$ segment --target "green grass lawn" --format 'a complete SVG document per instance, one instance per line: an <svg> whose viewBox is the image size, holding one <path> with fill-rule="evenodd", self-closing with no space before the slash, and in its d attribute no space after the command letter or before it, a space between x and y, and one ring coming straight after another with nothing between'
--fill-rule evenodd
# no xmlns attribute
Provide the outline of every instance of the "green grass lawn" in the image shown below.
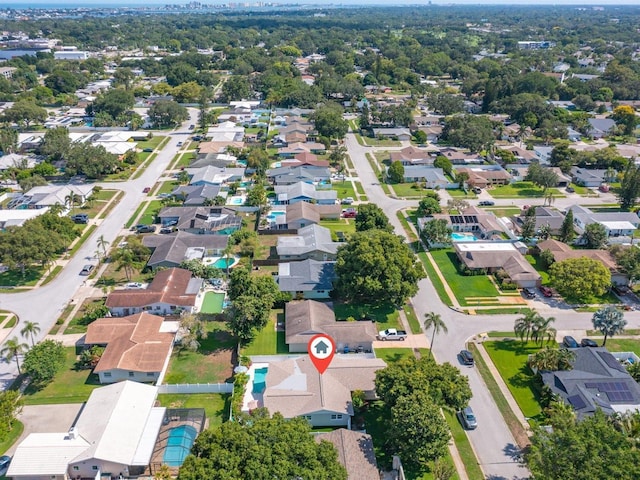
<svg viewBox="0 0 640 480"><path fill-rule="evenodd" d="M179 183L174 181L165 181L164 183L163 181L160 187L156 193L156 195L164 193L170 193L176 188L179 186Z"/></svg>
<svg viewBox="0 0 640 480"><path fill-rule="evenodd" d="M210 427L217 426L221 424L228 419L230 395L222 394L206 393L208 394L159 394L157 399L161 406L168 408L204 408Z"/></svg>
<svg viewBox="0 0 640 480"><path fill-rule="evenodd" d="M409 223L406 217L406 213L401 210L396 212L397 217L402 225L404 229L409 242L418 242L418 237L410 227Z"/></svg>
<svg viewBox="0 0 640 480"><path fill-rule="evenodd" d="M0 273L0 286L5 287L28 286L34 286L44 273L43 267L29 267L25 269L24 276L20 270L10 270Z"/></svg>
<svg viewBox="0 0 640 480"><path fill-rule="evenodd" d="M402 328L399 319L399 312L391 305L386 304L381 306L375 306L360 304L350 304L339 302L334 302L334 309L337 320L345 320L349 317L353 317L357 320L364 319L372 319L376 321L378 330L383 330L389 328Z"/></svg>
<svg viewBox="0 0 640 480"><path fill-rule="evenodd" d="M284 330L276 331L275 326L277 321L284 324L284 314L282 309L272 310L269 322L248 345L242 349L242 355L250 356L251 355L268 355L285 354L289 353L288 348L285 342L285 334Z"/></svg>
<svg viewBox="0 0 640 480"><path fill-rule="evenodd" d="M151 200L148 204L144 211L143 215L142 215L137 223L140 224L149 225L155 223L156 216L163 206L161 200Z"/></svg>
<svg viewBox="0 0 640 480"><path fill-rule="evenodd" d="M486 275L466 276L459 273L457 268L458 262L455 252L451 249L443 249L431 251L432 256L436 262L441 272L461 305L476 305L473 301L467 302L466 297L497 297L499 294L496 288Z"/></svg>
<svg viewBox="0 0 640 480"><path fill-rule="evenodd" d="M495 216L500 217L508 217L521 214L521 210L519 208L503 207L498 207L496 208L486 208L487 211L493 212Z"/></svg>
<svg viewBox="0 0 640 480"><path fill-rule="evenodd" d="M414 357L414 351L410 348L378 348L375 352L377 358L384 360L387 364L391 364L396 362L405 358L409 358ZM420 348L419 350L420 354L424 357L429 355L429 349L425 348Z"/></svg>
<svg viewBox="0 0 640 480"><path fill-rule="evenodd" d="M342 232L346 235L352 234L356 232L356 228L355 219L327 219L320 221L320 225L329 229L332 233L338 232Z"/></svg>
<svg viewBox="0 0 640 480"><path fill-rule="evenodd" d="M358 194L362 196L366 195L365 194L364 188L362 184L360 182L354 181L353 183L355 186Z"/></svg>
<svg viewBox="0 0 640 480"><path fill-rule="evenodd" d="M574 183L571 183L570 186L574 189L576 194L583 195L587 195L591 194L591 190L586 187L578 185Z"/></svg>
<svg viewBox="0 0 640 480"><path fill-rule="evenodd" d="M100 386L97 375L91 373L91 370L76 370L75 365L77 358L75 347L65 347L65 364L61 372L58 373L52 382L40 390L35 390L31 385L25 390L23 398L26 405L80 403L86 401L93 390Z"/></svg>
<svg viewBox="0 0 640 480"><path fill-rule="evenodd" d="M436 273L434 268L428 258L426 252L419 252L418 257L422 262L428 277L430 278L433 285L436 290L441 301L445 304L451 306L452 304L442 282ZM431 253L434 254L433 250Z"/></svg>
<svg viewBox="0 0 640 480"><path fill-rule="evenodd" d="M362 137L364 144L366 145L378 147L394 147L403 145L399 140L385 139L387 138L381 139L369 137Z"/></svg>
<svg viewBox="0 0 640 480"><path fill-rule="evenodd" d="M394 183L396 184L391 184L391 188L395 191L398 197L403 197L407 198L411 197L420 198L425 195L428 190L423 188L419 186L415 183Z"/></svg>
<svg viewBox="0 0 640 480"><path fill-rule="evenodd" d="M199 340L200 346L197 351L175 351L172 355L164 382L168 384L181 383L217 383L226 381L231 376L230 351L235 347L235 342L229 333L226 324L212 321L205 324L207 337ZM228 360L222 358L224 351L229 351Z"/></svg>
<svg viewBox="0 0 640 480"><path fill-rule="evenodd" d="M201 313L210 314L217 314L222 312L225 295L224 293L210 292L205 292L203 303L201 309Z"/></svg>
<svg viewBox="0 0 640 480"><path fill-rule="evenodd" d="M90 237L97 228L95 224L88 227L74 245L68 252L71 256L75 254L89 237Z"/></svg>
<svg viewBox="0 0 640 480"><path fill-rule="evenodd" d="M539 395L534 375L527 365L528 355L536 353L541 347L532 341L525 343L519 340L504 340L500 341L487 341L483 343L485 348L523 413L527 418L541 419L542 411L539 401Z"/></svg>
<svg viewBox="0 0 640 480"><path fill-rule="evenodd" d="M422 332L421 323L416 314L412 305L408 303L403 306L403 308L411 330L411 333L418 334Z"/></svg>
<svg viewBox="0 0 640 480"><path fill-rule="evenodd" d="M478 195L474 194L470 189L466 194L464 190L458 189L447 189L447 194L448 192L450 196L454 198L469 199L476 199Z"/></svg>
<svg viewBox="0 0 640 480"><path fill-rule="evenodd" d="M356 194L353 185L350 181L343 181L337 182L332 184L332 189L338 192L338 199L343 199L349 197L356 198Z"/></svg>
<svg viewBox="0 0 640 480"><path fill-rule="evenodd" d="M609 337L605 346L611 352L633 352L640 356L640 340L632 339L618 339L614 337ZM598 343L601 344L602 340L598 338ZM601 335L599 331L597 335Z"/></svg>
<svg viewBox="0 0 640 480"><path fill-rule="evenodd" d="M24 426L19 420L14 420L12 423L12 428L2 442L0 442L0 455L4 455L9 448L16 442L24 430ZM0 477L4 479L6 477Z"/></svg>
<svg viewBox="0 0 640 480"><path fill-rule="evenodd" d="M480 480L484 478L483 474L465 431L454 413L445 409L444 412L445 417L455 443L470 480Z"/></svg>
<svg viewBox="0 0 640 480"><path fill-rule="evenodd" d="M146 204L145 203L141 203L137 208L134 213L124 226L128 228L132 226L140 214L141 210L142 211Z"/></svg>
<svg viewBox="0 0 640 480"><path fill-rule="evenodd" d="M531 182L516 182L512 184L495 187L489 190L490 195L495 198L506 198L529 197L543 197L543 189L535 185ZM565 197L557 188L549 188L546 193L552 193L556 197Z"/></svg>
<svg viewBox="0 0 640 480"><path fill-rule="evenodd" d="M147 140L138 142L136 147L142 150L143 150L147 148L153 148L155 149L166 137L157 135Z"/></svg>
<svg viewBox="0 0 640 480"><path fill-rule="evenodd" d="M525 255L525 257L530 264L535 268L542 278L542 285L549 285L550 281L549 280L549 275L545 268L545 266L538 255L535 256L531 255Z"/></svg>

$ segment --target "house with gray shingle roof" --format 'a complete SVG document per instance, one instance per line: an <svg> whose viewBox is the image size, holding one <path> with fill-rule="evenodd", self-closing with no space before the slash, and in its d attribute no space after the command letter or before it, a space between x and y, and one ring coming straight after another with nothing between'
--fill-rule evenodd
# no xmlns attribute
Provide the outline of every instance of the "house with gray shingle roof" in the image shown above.
<svg viewBox="0 0 640 480"><path fill-rule="evenodd" d="M625 368L605 347L596 348L578 348L570 350L574 353L575 359L571 362L573 369L564 371L547 371L541 372L542 379L545 385L549 387L553 393L560 396L565 402L573 407L579 419L593 414L598 409L609 415L617 412L622 413L640 409L640 386L629 374Z"/></svg>
<svg viewBox="0 0 640 480"><path fill-rule="evenodd" d="M318 190L313 184L302 182L298 182L290 185L278 185L274 188L276 196L276 203L280 205L290 205L302 201L325 205L332 205L336 204L337 198L337 191L333 190Z"/></svg>
<svg viewBox="0 0 640 480"><path fill-rule="evenodd" d="M218 196L227 197L227 192L221 193L221 189L220 185L213 185L205 184L203 185L183 185L178 187L171 192L171 195L182 201L184 206L202 206L208 200L213 199Z"/></svg>
<svg viewBox="0 0 640 480"><path fill-rule="evenodd" d="M341 243L332 241L331 231L327 228L315 224L299 229L297 236L282 236L278 238L276 249L279 258L285 260L301 260L312 259L322 261L332 261L336 259L337 251Z"/></svg>
<svg viewBox="0 0 640 480"><path fill-rule="evenodd" d="M168 268L175 267L179 267L182 262L188 260L200 260L207 256L221 256L228 243L229 235L199 235L181 231L177 231L176 233L167 235L148 235L143 237L143 244L152 250L152 254L146 265L154 270L160 267Z"/></svg>
<svg viewBox="0 0 640 480"><path fill-rule="evenodd" d="M276 280L280 291L289 293L295 298L301 297L307 299L328 299L333 288L333 283L336 279L335 268L335 262L331 261L320 261L308 259L301 261L280 263L278 273Z"/></svg>

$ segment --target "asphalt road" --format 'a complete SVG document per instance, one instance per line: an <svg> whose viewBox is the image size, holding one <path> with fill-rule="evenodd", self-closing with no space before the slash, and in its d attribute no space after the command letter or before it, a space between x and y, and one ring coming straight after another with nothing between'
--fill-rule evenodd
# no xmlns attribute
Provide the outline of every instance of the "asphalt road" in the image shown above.
<svg viewBox="0 0 640 480"><path fill-rule="evenodd" d="M176 143L186 140L191 132L187 129L190 124L197 124L198 109L189 109L190 118L180 128L170 132L158 132L159 135L169 135L169 141L140 177L124 182L99 184L106 188L114 188L122 190L125 195L82 246L56 278L47 285L24 293L16 293L0 294L0 309L9 310L18 315L19 321L6 338L20 337L20 331L25 321L38 322L41 330L36 337L36 341L44 338L54 324L65 307L86 278L78 274L84 265L88 263L87 258L92 258L97 247L96 240L101 234L111 244L146 195L142 190L146 187L152 187L165 170L179 149ZM0 388L4 389L17 376L17 369L14 361L7 363L0 363Z"/></svg>
<svg viewBox="0 0 640 480"><path fill-rule="evenodd" d="M446 323L449 333L436 336L433 347L434 355L440 362L448 362L458 367L468 377L473 394L470 404L478 420L478 429L467 432L480 464L487 478L491 480L525 478L531 474L514 459L513 453L517 451L517 445L477 370L461 364L457 356L468 340L479 333L490 331L512 331L516 315L478 315L470 316L454 311L440 301L431 281L427 278L419 282L419 291L412 300L418 318L424 318L424 314L430 312L439 313ZM397 210L418 205L416 201L407 201L389 198L382 189L365 155L377 149L359 145L351 132L346 139L348 151L369 200L377 204L384 210L397 233L405 236L404 231L396 215ZM554 316L556 320L554 326L559 332L576 333L576 337L580 338L579 332L591 328L591 313L578 313L571 309L559 307L547 299L539 298L529 304L545 316ZM572 195L566 198L557 198L554 203L555 208L565 208L576 203L608 203L615 202L609 195L598 198L585 198ZM496 206L520 206L538 203L530 199L495 199ZM640 326L640 312L627 312L625 316L631 329ZM441 202L446 205L446 197ZM470 203L475 203L483 198L478 199ZM427 334L431 339L430 330Z"/></svg>

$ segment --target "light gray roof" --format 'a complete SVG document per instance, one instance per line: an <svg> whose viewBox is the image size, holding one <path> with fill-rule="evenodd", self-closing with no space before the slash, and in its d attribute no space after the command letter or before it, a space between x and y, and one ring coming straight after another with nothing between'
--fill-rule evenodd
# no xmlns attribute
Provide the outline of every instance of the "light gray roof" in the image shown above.
<svg viewBox="0 0 640 480"><path fill-rule="evenodd" d="M407 178L425 178L427 182L439 181L440 182L448 182L445 176L442 168L438 168L421 165L411 165L404 167L404 177Z"/></svg>
<svg viewBox="0 0 640 480"><path fill-rule="evenodd" d="M171 192L174 195L179 196L184 198L184 206L188 206L192 205L196 206L201 205L207 199L212 199L219 195L221 187L218 185L203 184L205 185L187 185L178 187Z"/></svg>
<svg viewBox="0 0 640 480"><path fill-rule="evenodd" d="M574 205L568 208L573 212L574 218L585 224L597 223L622 222L628 222L636 226L639 224L640 219L636 213L630 212L608 212L604 213L592 212L589 208L578 205Z"/></svg>
<svg viewBox="0 0 640 480"><path fill-rule="evenodd" d="M341 244L332 240L331 235L331 231L327 228L314 224L298 229L298 235L294 236L282 236L278 238L276 249L278 256L298 256L307 254L314 251L318 251L334 255L337 253L338 248Z"/></svg>
<svg viewBox="0 0 640 480"><path fill-rule="evenodd" d="M177 219L176 227L181 230L192 229L200 229L204 231L216 231L235 227L239 228L242 223L242 219L238 216L234 210L224 207L217 206L209 207L200 206L196 207L167 207L161 210L158 216L163 224L169 219Z"/></svg>
<svg viewBox="0 0 640 480"><path fill-rule="evenodd" d="M179 267L181 262L187 259L187 250L195 248L202 249L203 254L208 250L221 250L225 248L228 243L229 235L200 235L179 231L174 234L164 235L148 235L143 238L143 244L147 247L154 249L152 254L147 264L153 266L162 263L172 263Z"/></svg>
<svg viewBox="0 0 640 480"><path fill-rule="evenodd" d="M203 182L213 184L221 184L225 183L231 179L239 179L243 177L245 172L245 168L231 168L227 167L219 168L212 166L207 166L200 168L187 168L187 172L192 176L190 183L193 184Z"/></svg>
<svg viewBox="0 0 640 480"><path fill-rule="evenodd" d="M317 190L313 184L302 182L298 182L290 185L278 185L274 187L275 192L279 201L283 202L302 197L308 198L314 200L337 200L337 191L333 190Z"/></svg>
<svg viewBox="0 0 640 480"><path fill-rule="evenodd" d="M336 278L334 267L336 262L325 262L308 259L306 260L279 264L278 283L280 290L284 292L313 291L325 291L333 289L333 283Z"/></svg>

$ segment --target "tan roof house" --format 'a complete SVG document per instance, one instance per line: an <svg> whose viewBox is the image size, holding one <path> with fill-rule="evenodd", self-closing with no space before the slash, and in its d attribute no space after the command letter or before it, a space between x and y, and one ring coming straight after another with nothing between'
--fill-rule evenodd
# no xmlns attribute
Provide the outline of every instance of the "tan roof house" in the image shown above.
<svg viewBox="0 0 640 480"><path fill-rule="evenodd" d="M163 317L144 312L124 317L111 317L98 319L89 325L85 339L85 345L97 345L106 347L100 360L94 369L94 373L98 374L100 382L104 384L118 382L124 380L130 380L144 383L157 381L168 364L177 327L177 322L164 322Z"/></svg>
<svg viewBox="0 0 640 480"><path fill-rule="evenodd" d="M336 321L334 312L327 304L311 300L287 302L285 314L285 342L289 348L289 352L307 352L307 345L311 337L317 334L322 333L329 335L334 339L338 351L342 352L346 349L355 350L360 347L365 351L371 351L373 342L376 338L377 330L374 322L368 321L356 321L352 322L344 321Z"/></svg>
<svg viewBox="0 0 640 480"><path fill-rule="evenodd" d="M145 289L131 289L115 290L109 294L105 303L113 316L127 316L145 311L157 315L174 315L185 311L189 313L195 313L196 300L203 283L202 279L192 277L191 271L178 268L171 268L157 273L150 285Z"/></svg>
<svg viewBox="0 0 640 480"><path fill-rule="evenodd" d="M400 161L404 166L413 165L432 165L435 159L428 151L417 148L413 146L403 148L399 151L394 151L390 153L390 158L391 162Z"/></svg>
<svg viewBox="0 0 640 480"><path fill-rule="evenodd" d="M339 219L342 211L341 206L334 203L333 205L317 204L302 201L295 203L286 205L286 214L277 216L271 221L270 228L297 230L312 224L318 224L323 219Z"/></svg>
<svg viewBox="0 0 640 480"><path fill-rule="evenodd" d="M299 357L278 362L269 363L266 379L266 389L263 395L263 405L271 412L280 412L285 418L304 417L315 427L325 426L350 428L352 416L354 412L351 400L351 393L356 390L362 390L368 398L375 398L375 372L387 366L381 358L343 358L339 355L335 357L324 374L320 375L308 356L304 355Z"/></svg>

